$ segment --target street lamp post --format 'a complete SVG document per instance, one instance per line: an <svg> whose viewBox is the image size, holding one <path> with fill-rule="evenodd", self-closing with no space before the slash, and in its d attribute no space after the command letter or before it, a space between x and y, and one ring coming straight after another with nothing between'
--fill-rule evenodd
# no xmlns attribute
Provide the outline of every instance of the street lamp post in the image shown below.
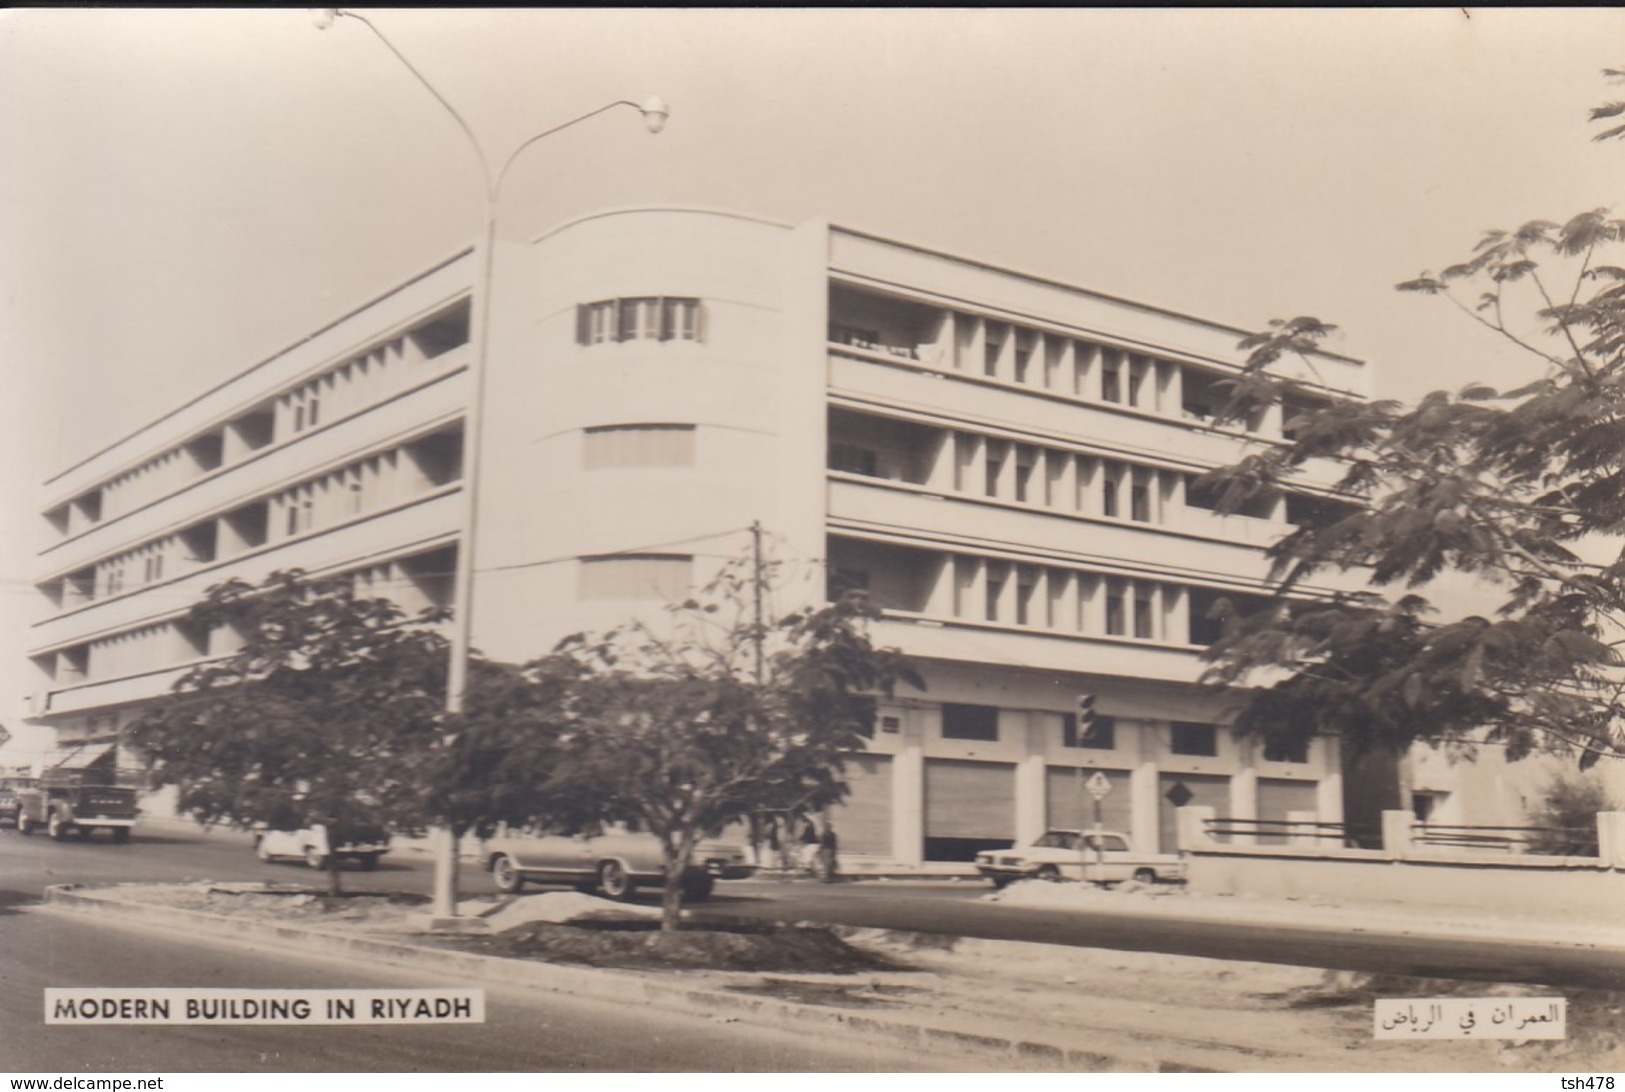
<svg viewBox="0 0 1625 1092"><path fill-rule="evenodd" d="M640 102L616 100L531 136L516 147L494 171L489 158L466 119L367 17L346 9L323 9L315 16L318 28L325 29L341 18L353 20L368 28L456 122L479 165L484 183L484 216L480 277L475 287L471 331L474 339L470 400L465 413L461 493L463 504L454 583L451 643L445 709L449 717L463 712L472 640L475 535L479 508L480 456L498 199L508 171L521 154L547 137L617 107L628 106L640 111L651 134L661 132L670 111L657 95ZM436 922L456 917L457 837L449 827L434 830L434 891L431 915Z"/></svg>

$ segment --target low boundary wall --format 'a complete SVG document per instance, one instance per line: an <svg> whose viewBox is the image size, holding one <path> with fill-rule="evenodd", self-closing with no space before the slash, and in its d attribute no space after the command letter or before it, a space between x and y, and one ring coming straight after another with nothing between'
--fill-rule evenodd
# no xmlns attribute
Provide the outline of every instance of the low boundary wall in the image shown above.
<svg viewBox="0 0 1625 1092"><path fill-rule="evenodd" d="M1234 845L1215 842L1204 833L1212 808L1181 808L1181 846L1188 859L1188 888L1202 894L1334 899L1340 901L1406 904L1410 906L1471 907L1497 913L1618 923L1625 919L1625 860L1619 859L1620 840L1608 837L1611 827L1625 816L1610 814L1600 817L1605 834L1603 852L1599 857L1565 857L1423 849L1409 843L1383 850L1288 845L1280 846Z"/></svg>

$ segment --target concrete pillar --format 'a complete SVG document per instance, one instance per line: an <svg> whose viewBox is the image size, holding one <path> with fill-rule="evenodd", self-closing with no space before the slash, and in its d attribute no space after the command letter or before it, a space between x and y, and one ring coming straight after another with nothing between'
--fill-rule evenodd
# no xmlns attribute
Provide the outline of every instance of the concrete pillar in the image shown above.
<svg viewBox="0 0 1625 1092"><path fill-rule="evenodd" d="M1315 787L1315 811L1319 811L1319 822L1342 822L1342 746L1335 736L1322 736L1314 742L1321 753L1321 779Z"/></svg>
<svg viewBox="0 0 1625 1092"><path fill-rule="evenodd" d="M1003 562L1004 580L999 589L995 612L996 616L995 620L1003 624L1014 624L1017 617L1016 603L1019 585L1019 568L1014 562Z"/></svg>
<svg viewBox="0 0 1625 1092"><path fill-rule="evenodd" d="M1129 821L1134 827L1128 832L1137 850L1147 854L1159 849L1162 802L1157 781L1157 730L1145 720L1134 728L1134 746L1140 757L1128 775L1129 807ZM1118 731L1123 731L1123 725L1118 725ZM1127 741L1120 741L1119 746Z"/></svg>
<svg viewBox="0 0 1625 1092"><path fill-rule="evenodd" d="M927 465L925 484L928 489L937 493L949 493L954 487L956 455L953 430L944 429L936 433L926 457Z"/></svg>
<svg viewBox="0 0 1625 1092"><path fill-rule="evenodd" d="M1382 815L1382 828L1384 851L1392 860L1406 860L1414 856L1415 848L1411 839L1411 830L1416 817L1408 810L1383 810Z"/></svg>
<svg viewBox="0 0 1625 1092"><path fill-rule="evenodd" d="M959 593L957 616L971 621L981 621L986 619L987 572L987 560L983 558L961 557L956 560L956 583ZM962 582L961 575L968 569L970 578L968 582Z"/></svg>
<svg viewBox="0 0 1625 1092"><path fill-rule="evenodd" d="M1030 710L1025 715L1026 720L1023 755L1018 762L1015 773L1016 840L1018 844L1029 844L1043 834L1047 828L1045 736L1050 714Z"/></svg>
<svg viewBox="0 0 1625 1092"><path fill-rule="evenodd" d="M1322 843L1315 825L1317 821L1317 813L1313 811L1289 810L1286 817L1289 825L1287 833L1287 844L1298 847L1311 848L1321 847ZM1336 846L1336 842L1328 842L1327 845Z"/></svg>
<svg viewBox="0 0 1625 1092"><path fill-rule="evenodd" d="M1075 343L1072 392L1076 395L1091 401L1100 401L1100 369L1099 365L1100 349L1096 345Z"/></svg>
<svg viewBox="0 0 1625 1092"><path fill-rule="evenodd" d="M1191 851L1213 848L1215 844L1207 832L1207 824L1215 818L1215 809L1209 806L1187 806L1176 809L1176 818L1177 846L1180 851Z"/></svg>
<svg viewBox="0 0 1625 1092"><path fill-rule="evenodd" d="M1182 417L1183 399L1182 388L1183 368L1178 362L1162 361L1159 365L1159 391L1161 412L1176 419Z"/></svg>
<svg viewBox="0 0 1625 1092"><path fill-rule="evenodd" d="M936 557L926 600L924 613L931 617L950 618L954 616L956 570L952 555L944 554Z"/></svg>
<svg viewBox="0 0 1625 1092"><path fill-rule="evenodd" d="M1599 839L1599 860L1604 866L1617 870L1625 870L1625 812L1602 812L1597 815Z"/></svg>
<svg viewBox="0 0 1625 1092"><path fill-rule="evenodd" d="M1230 802L1231 818L1250 821L1258 819L1257 788L1257 771L1254 762L1254 743L1250 738L1232 737L1237 756L1237 768L1231 779L1230 792ZM1231 840L1236 844L1247 845L1257 845L1256 827L1241 826Z"/></svg>
<svg viewBox="0 0 1625 1092"><path fill-rule="evenodd" d="M903 737L901 749L892 760L892 855L899 864L916 865L923 863L924 816L925 800L923 746L925 710L907 710L903 720Z"/></svg>
<svg viewBox="0 0 1625 1092"><path fill-rule="evenodd" d="M1070 393L1073 389L1073 377L1075 365L1075 343L1071 338L1055 334L1046 334L1044 338L1045 348L1045 364L1044 385L1046 389Z"/></svg>

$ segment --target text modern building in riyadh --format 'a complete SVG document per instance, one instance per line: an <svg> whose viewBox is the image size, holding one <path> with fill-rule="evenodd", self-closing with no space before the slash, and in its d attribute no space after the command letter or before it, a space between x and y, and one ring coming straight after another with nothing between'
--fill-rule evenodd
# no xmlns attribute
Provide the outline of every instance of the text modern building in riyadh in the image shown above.
<svg viewBox="0 0 1625 1092"><path fill-rule="evenodd" d="M882 707L868 752L849 762L850 800L835 816L843 853L904 862L967 860L975 849L1093 820L1083 781L1098 770L1109 780L1103 819L1147 848L1172 845L1175 803L1205 804L1232 818L1341 820L1343 787L1335 749L1320 740L1298 754L1265 747L1222 728L1222 702L1197 686L1214 600L1243 601L1263 588L1263 547L1283 532L1317 487L1246 514L1219 518L1192 479L1282 435L1278 410L1243 429L1212 426L1221 381L1239 371L1239 330L821 222L790 226L717 211L646 209L589 216L497 253L480 443L474 645L493 657L523 661L572 631L605 628L686 594L728 560L745 555L758 520L781 571L776 609L864 586L886 613L874 637L915 657L928 689L907 688ZM230 650L233 634L190 632L181 616L210 584L290 569L345 575L412 608L449 602L460 535L463 450L475 359L470 319L479 255L465 252L402 283L185 404L49 480L39 587L48 603L31 641L38 682L31 713L66 741L112 738L192 663ZM1297 376L1324 389L1363 394L1361 364L1326 355ZM1094 696L1098 724L1080 733L1074 713L1080 695Z"/></svg>

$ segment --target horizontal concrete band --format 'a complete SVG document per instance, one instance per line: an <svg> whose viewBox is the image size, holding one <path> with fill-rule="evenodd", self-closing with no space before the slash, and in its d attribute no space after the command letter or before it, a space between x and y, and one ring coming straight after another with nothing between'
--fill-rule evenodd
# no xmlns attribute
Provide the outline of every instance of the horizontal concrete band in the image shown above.
<svg viewBox="0 0 1625 1092"><path fill-rule="evenodd" d="M1086 1072L1213 1072L1210 1058L1177 1049L1147 1053L1127 1043L1089 1049L959 1028L882 1014L856 1014L832 1007L761 998L663 981L655 976L619 970L581 969L540 962L503 958L237 918L122 899L104 889L92 891L62 885L46 888L44 901L49 907L65 911L119 916L152 926L252 940L307 952L328 952L528 989L581 996L621 1003L636 1003L692 1015L746 1021L766 1027L782 1027L787 1024L840 1029L842 1034L930 1052L950 1051L1011 1060L1015 1063Z"/></svg>

